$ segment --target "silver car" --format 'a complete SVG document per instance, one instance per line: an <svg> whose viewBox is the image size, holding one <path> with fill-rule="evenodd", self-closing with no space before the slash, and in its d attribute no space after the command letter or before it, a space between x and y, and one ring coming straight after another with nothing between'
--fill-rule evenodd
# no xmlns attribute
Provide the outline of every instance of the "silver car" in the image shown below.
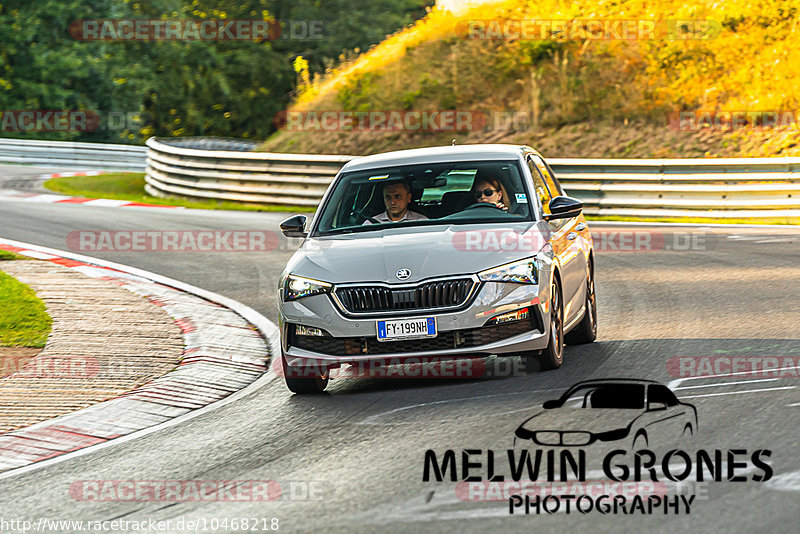
<svg viewBox="0 0 800 534"><path fill-rule="evenodd" d="M538 361L539 369L557 369L562 363L564 344L592 343L596 336L593 244L580 201L566 196L546 161L531 147L514 145L463 145L398 151L358 158L346 164L331 183L310 225L302 214L280 223L285 236L306 238L286 266L279 283L279 321L282 351L280 365L288 388L295 393L321 392L327 385L331 370L342 366L447 359L473 358L487 355L516 356Z"/></svg>

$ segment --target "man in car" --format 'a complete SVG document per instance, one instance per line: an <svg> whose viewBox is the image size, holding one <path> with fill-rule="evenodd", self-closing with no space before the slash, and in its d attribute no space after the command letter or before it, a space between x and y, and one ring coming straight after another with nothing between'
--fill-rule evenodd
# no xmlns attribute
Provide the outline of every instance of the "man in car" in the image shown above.
<svg viewBox="0 0 800 534"><path fill-rule="evenodd" d="M419 213L409 210L408 206L412 199L412 195L410 185L405 181L387 183L383 188L383 197L386 210L363 223L368 224L393 222L425 220L429 218Z"/></svg>

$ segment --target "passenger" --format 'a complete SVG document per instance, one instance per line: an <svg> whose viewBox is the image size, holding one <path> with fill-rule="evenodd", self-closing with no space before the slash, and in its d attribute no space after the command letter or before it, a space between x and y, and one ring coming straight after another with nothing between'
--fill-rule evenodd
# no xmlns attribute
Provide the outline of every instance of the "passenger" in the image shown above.
<svg viewBox="0 0 800 534"><path fill-rule="evenodd" d="M405 181L388 183L383 188L383 195L386 211L385 211L371 218L379 223L422 220L427 220L427 217L419 213L409 210L408 206L412 199L411 189L409 184ZM368 219L364 223L365 225L374 223Z"/></svg>
<svg viewBox="0 0 800 534"><path fill-rule="evenodd" d="M507 211L510 204L510 200L501 182L495 178L479 178L473 185L471 191L476 203L490 203L503 210Z"/></svg>

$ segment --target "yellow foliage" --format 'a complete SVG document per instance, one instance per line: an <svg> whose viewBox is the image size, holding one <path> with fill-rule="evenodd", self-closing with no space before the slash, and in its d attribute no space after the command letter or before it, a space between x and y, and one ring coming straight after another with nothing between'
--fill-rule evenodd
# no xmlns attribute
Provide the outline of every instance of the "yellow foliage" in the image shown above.
<svg viewBox="0 0 800 534"><path fill-rule="evenodd" d="M465 25L474 20L634 20L653 21L659 30L652 39L614 42L600 41L571 42L584 60L594 54L614 59L619 83L641 88L642 101L629 103L646 109L661 106L684 109L793 110L800 108L800 4L795 0L732 0L706 1L688 5L682 0L663 0L659 2L640 0L578 0L574 2L559 0L508 0L489 5L481 5L457 16L437 8L411 26L391 36L375 47L329 73L320 81L313 82L313 90L301 91L293 108L298 109L314 108L314 102L336 92L354 78L370 72L378 72L402 60L410 49L448 37L463 36ZM684 21L711 29L697 34L688 33L675 21ZM414 77L425 71L425 65L407 65ZM508 49L518 43L506 41L497 46Z"/></svg>

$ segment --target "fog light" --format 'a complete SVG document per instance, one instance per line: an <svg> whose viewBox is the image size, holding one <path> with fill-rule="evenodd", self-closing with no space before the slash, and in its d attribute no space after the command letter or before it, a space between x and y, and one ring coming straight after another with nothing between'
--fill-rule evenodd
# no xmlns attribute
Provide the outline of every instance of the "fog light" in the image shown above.
<svg viewBox="0 0 800 534"><path fill-rule="evenodd" d="M497 325L521 320L528 319L530 315L528 307L518 310L493 317L487 324L490 325Z"/></svg>
<svg viewBox="0 0 800 534"><path fill-rule="evenodd" d="M325 332L321 329L313 327L310 327L302 325L295 325L295 335L312 336L317 336L321 337L325 336Z"/></svg>

